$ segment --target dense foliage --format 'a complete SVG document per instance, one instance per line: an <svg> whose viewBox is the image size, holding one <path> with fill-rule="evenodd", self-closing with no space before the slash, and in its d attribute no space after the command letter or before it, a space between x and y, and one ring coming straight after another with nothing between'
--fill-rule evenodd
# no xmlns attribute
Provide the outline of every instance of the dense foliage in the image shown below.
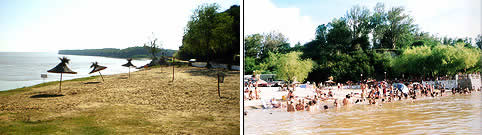
<svg viewBox="0 0 482 135"><path fill-rule="evenodd" d="M188 59L196 59L199 61L214 61L232 64L239 64L239 44L240 40L239 36L240 32L240 26L239 22L240 18L240 8L238 5L234 5L224 12L218 12L219 6L216 4L203 4L196 9L186 27L184 36L183 37L183 43L178 52L177 57L187 60Z"/></svg>
<svg viewBox="0 0 482 135"><path fill-rule="evenodd" d="M286 80L291 82L294 81L298 81L303 82L311 71L313 66L313 62L309 59L301 60L300 58L301 52L289 52L291 53L282 54L278 54L277 59L275 60L269 61L275 66L277 70L276 74L279 79Z"/></svg>
<svg viewBox="0 0 482 135"><path fill-rule="evenodd" d="M110 57L121 58L150 58L152 57L150 53L143 47L138 46L136 47L131 47L123 49L110 48L98 49L92 49L72 50L59 50L58 54L77 55L100 56ZM176 51L177 50L162 49L162 51L158 52L157 53L158 56L169 56L169 57L173 56Z"/></svg>
<svg viewBox="0 0 482 135"><path fill-rule="evenodd" d="M308 76L305 80L318 82L326 81L331 75L336 82L355 81L370 78L381 80L386 77L392 79L405 77L433 77L451 75L461 72L479 72L481 65L481 51L482 39L480 35L475 39L477 47L473 46L470 38L454 38L446 37L440 38L419 30L412 17L408 15L403 7L394 7L387 10L382 3L378 3L372 11L364 7L356 6L346 12L345 16L334 19L327 24L320 24L315 31L315 39L302 45L298 44L291 47L282 33L273 32L266 34L254 34L245 36L245 74L252 74L254 70L258 73L278 73L278 79L290 80L278 72L291 72L288 70L299 70L308 71ZM313 62L313 68L308 70L302 69L291 69L282 71L271 63L285 54L289 54L293 51L299 51L301 59L297 58L290 58L301 61L305 59Z"/></svg>
<svg viewBox="0 0 482 135"><path fill-rule="evenodd" d="M463 44L456 44L455 46L447 45L438 45L433 47L425 46L414 47L406 50L398 57L393 61L392 65L395 70L404 73L409 73L414 75L423 76L436 76L453 75L459 72L464 72L468 69L478 67L477 65L480 58L480 51L476 51L478 50L464 47Z"/></svg>

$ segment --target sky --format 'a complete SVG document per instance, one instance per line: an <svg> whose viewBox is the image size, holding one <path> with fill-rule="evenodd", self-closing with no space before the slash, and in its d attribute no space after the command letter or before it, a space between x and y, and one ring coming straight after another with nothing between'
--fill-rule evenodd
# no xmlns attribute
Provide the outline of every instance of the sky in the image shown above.
<svg viewBox="0 0 482 135"><path fill-rule="evenodd" d="M174 0L170 1L156 0L140 0L132 1L110 0L20 0L0 0L0 52L55 52L62 49L88 49L111 48L124 48L136 46L141 46L150 39L158 38L164 48L177 50L182 44L182 37L184 33L185 27L193 12L200 4L207 3L217 3L220 7L220 13L233 5L240 5L239 0Z"/></svg>
<svg viewBox="0 0 482 135"><path fill-rule="evenodd" d="M316 26L326 24L335 18L343 17L349 9L356 5L364 6L373 11L373 9L378 2L384 3L387 10L392 7L404 7L409 15L413 17L420 30L441 37L445 36L452 37L471 37L474 39L479 34L481 34L481 0L335 0L244 0L244 35L248 35L258 33L268 33L274 31L279 32L287 37L292 46L298 42L302 44L310 41L314 39Z"/></svg>

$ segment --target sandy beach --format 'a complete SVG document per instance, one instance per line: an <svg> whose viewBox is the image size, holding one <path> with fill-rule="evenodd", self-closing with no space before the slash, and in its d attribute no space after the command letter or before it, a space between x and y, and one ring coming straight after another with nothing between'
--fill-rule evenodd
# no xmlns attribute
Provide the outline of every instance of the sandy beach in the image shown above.
<svg viewBox="0 0 482 135"><path fill-rule="evenodd" d="M239 71L228 71L224 83L221 83L221 98L218 97L216 72L201 68L181 66L175 68L175 79L172 83L172 67L152 68L131 73L128 79L128 73L104 76L105 83L99 76L62 82L61 96L56 96L59 87L57 82L52 82L35 86L0 92L0 134L20 134L29 133L52 134L69 134L73 133L94 134L108 133L113 134L239 134Z"/></svg>

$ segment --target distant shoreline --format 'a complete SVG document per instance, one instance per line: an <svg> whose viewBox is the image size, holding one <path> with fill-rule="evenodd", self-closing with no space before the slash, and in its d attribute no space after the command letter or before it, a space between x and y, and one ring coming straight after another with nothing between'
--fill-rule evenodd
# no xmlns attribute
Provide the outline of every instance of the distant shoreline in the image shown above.
<svg viewBox="0 0 482 135"><path fill-rule="evenodd" d="M58 54L71 55L94 56L99 56L115 58L149 58L152 56L151 55L145 48L140 46L135 46L137 47L130 47L123 49L112 48L94 49L85 49L65 50L60 50L59 49ZM158 56L166 56L171 57L179 50L164 49L160 49L163 50L155 55Z"/></svg>
<svg viewBox="0 0 482 135"><path fill-rule="evenodd" d="M58 53L56 54L63 55L68 55L83 56L93 56L102 57L111 58L124 59L131 58L136 60L141 59L150 59L150 57L121 57L107 56L91 55L74 54L64 54Z"/></svg>

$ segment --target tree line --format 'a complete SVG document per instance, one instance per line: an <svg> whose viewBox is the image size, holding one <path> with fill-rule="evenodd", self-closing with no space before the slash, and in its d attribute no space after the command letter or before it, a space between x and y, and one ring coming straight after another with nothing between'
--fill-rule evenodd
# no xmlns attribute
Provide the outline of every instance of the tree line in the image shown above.
<svg viewBox="0 0 482 135"><path fill-rule="evenodd" d="M286 78L284 74L292 74L297 81L313 81L318 82L327 80L329 76L339 82L363 80L369 78L374 78L380 80L386 77L390 79L412 77L433 77L451 75L461 72L479 72L481 67L481 54L482 36L478 35L475 41L476 46L472 46L472 38L460 38L438 37L422 31L414 23L413 18L407 13L403 7L393 7L387 10L383 3L377 3L375 7L371 10L365 7L355 6L348 10L343 17L336 18L326 24L319 25L315 30L315 39L302 45L298 43L291 47L286 37L278 32L255 34L245 36L244 49L245 57L244 74L263 73L276 73L280 79L291 81L294 79ZM274 63L293 63L289 68L283 68ZM290 57L290 59L280 59L283 57Z"/></svg>
<svg viewBox="0 0 482 135"><path fill-rule="evenodd" d="M240 49L239 45L240 41L240 9L239 5L234 5L222 12L219 12L219 4L202 4L195 10L186 27L181 46L175 58L185 59L183 60L196 59L199 61L205 61L209 62L212 61L230 64L239 64L239 55Z"/></svg>

